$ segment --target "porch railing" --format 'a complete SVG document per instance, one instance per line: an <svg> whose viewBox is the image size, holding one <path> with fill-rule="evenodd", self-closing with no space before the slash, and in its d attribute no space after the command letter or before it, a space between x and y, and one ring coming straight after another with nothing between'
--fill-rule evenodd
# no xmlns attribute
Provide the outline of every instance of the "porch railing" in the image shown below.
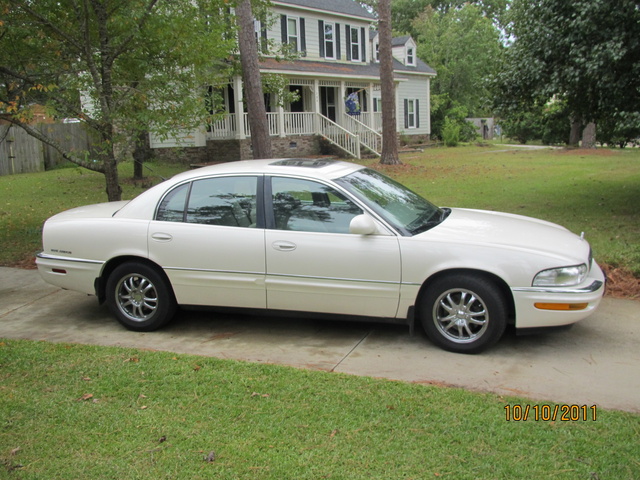
<svg viewBox="0 0 640 480"><path fill-rule="evenodd" d="M367 136L365 146L377 153L380 143L376 138L377 133L360 122L352 122L350 126L357 131L350 131L350 127L345 128L318 113L312 112L283 112L281 116L278 112L271 112L267 114L270 136L309 135L318 134L356 158L360 158L360 146L361 138L358 132L361 132ZM233 139L237 138L237 130L238 114L230 114L225 117L212 123L207 137L212 140ZM250 137L250 130L248 118L248 114L244 113L242 117L245 135Z"/></svg>
<svg viewBox="0 0 640 480"><path fill-rule="evenodd" d="M351 132L358 135L362 144L363 145L377 155L379 155L382 150L382 135L357 119L358 118L347 114L344 114L342 121L344 127Z"/></svg>
<svg viewBox="0 0 640 480"><path fill-rule="evenodd" d="M330 142L356 158L361 158L360 147L360 139L358 135L353 133L320 114L315 114L318 116L319 124L319 130L318 134Z"/></svg>

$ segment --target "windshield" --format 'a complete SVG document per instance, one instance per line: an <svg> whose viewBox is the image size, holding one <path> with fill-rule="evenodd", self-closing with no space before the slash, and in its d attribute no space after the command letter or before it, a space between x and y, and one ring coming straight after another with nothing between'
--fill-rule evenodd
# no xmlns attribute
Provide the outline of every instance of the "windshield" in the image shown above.
<svg viewBox="0 0 640 480"><path fill-rule="evenodd" d="M376 171L369 169L362 169L335 181L363 201L374 211L405 236L411 236L425 231L439 224L445 219L449 212L432 204L406 187Z"/></svg>

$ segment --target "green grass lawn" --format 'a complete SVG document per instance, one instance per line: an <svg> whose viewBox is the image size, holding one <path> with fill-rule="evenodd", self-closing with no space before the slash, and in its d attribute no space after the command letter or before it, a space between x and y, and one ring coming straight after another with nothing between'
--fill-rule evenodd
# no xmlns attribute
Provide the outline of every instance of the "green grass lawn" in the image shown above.
<svg viewBox="0 0 640 480"><path fill-rule="evenodd" d="M595 421L590 408L586 420L506 421L506 405L545 405L518 398L467 392L463 390L193 356L128 349L6 340L0 342L0 478L13 479L290 479L495 479L601 479L632 480L640 478L640 415L597 409Z"/></svg>
<svg viewBox="0 0 640 480"><path fill-rule="evenodd" d="M597 417L574 421L546 420L506 421L507 408L519 405L541 408L545 405L520 398L473 393L455 389L159 352L0 339L0 479L290 479L535 479L640 479L640 415L597 409ZM535 216L563 224L578 234L584 230L599 259L640 273L639 231L640 227L640 151L516 151L499 146L440 148L402 155L404 166L380 167L373 161L364 161L405 183L439 205L493 209ZM28 264L39 249L42 222L49 216L67 208L106 200L103 176L75 168L66 168L42 173L0 177L0 265ZM154 170L167 177L185 167L151 164ZM126 182L124 198L132 198L143 189ZM131 165L122 165L122 178L131 177Z"/></svg>

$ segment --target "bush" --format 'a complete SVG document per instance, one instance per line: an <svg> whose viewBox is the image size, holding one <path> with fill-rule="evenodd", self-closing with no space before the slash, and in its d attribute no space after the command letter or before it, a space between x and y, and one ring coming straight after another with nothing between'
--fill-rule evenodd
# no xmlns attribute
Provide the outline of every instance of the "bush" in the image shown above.
<svg viewBox="0 0 640 480"><path fill-rule="evenodd" d="M453 147L457 146L460 140L460 125L455 121L446 116L444 123L442 134L443 141L446 147Z"/></svg>

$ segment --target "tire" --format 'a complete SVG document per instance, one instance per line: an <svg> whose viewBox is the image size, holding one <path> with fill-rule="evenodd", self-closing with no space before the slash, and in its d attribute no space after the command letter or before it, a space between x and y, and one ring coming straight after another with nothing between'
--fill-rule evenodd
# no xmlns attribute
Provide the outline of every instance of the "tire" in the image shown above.
<svg viewBox="0 0 640 480"><path fill-rule="evenodd" d="M455 274L438 279L429 286L420 303L420 319L427 335L432 342L444 349L452 352L473 354L483 351L496 343L504 333L507 322L507 311L506 302L503 295L493 282L479 275L471 275Z"/></svg>
<svg viewBox="0 0 640 480"><path fill-rule="evenodd" d="M171 288L164 276L151 267L140 263L126 263L117 267L108 278L106 286L106 303L119 322L127 328L134 331L146 332L158 329L171 320L177 309L177 304Z"/></svg>

